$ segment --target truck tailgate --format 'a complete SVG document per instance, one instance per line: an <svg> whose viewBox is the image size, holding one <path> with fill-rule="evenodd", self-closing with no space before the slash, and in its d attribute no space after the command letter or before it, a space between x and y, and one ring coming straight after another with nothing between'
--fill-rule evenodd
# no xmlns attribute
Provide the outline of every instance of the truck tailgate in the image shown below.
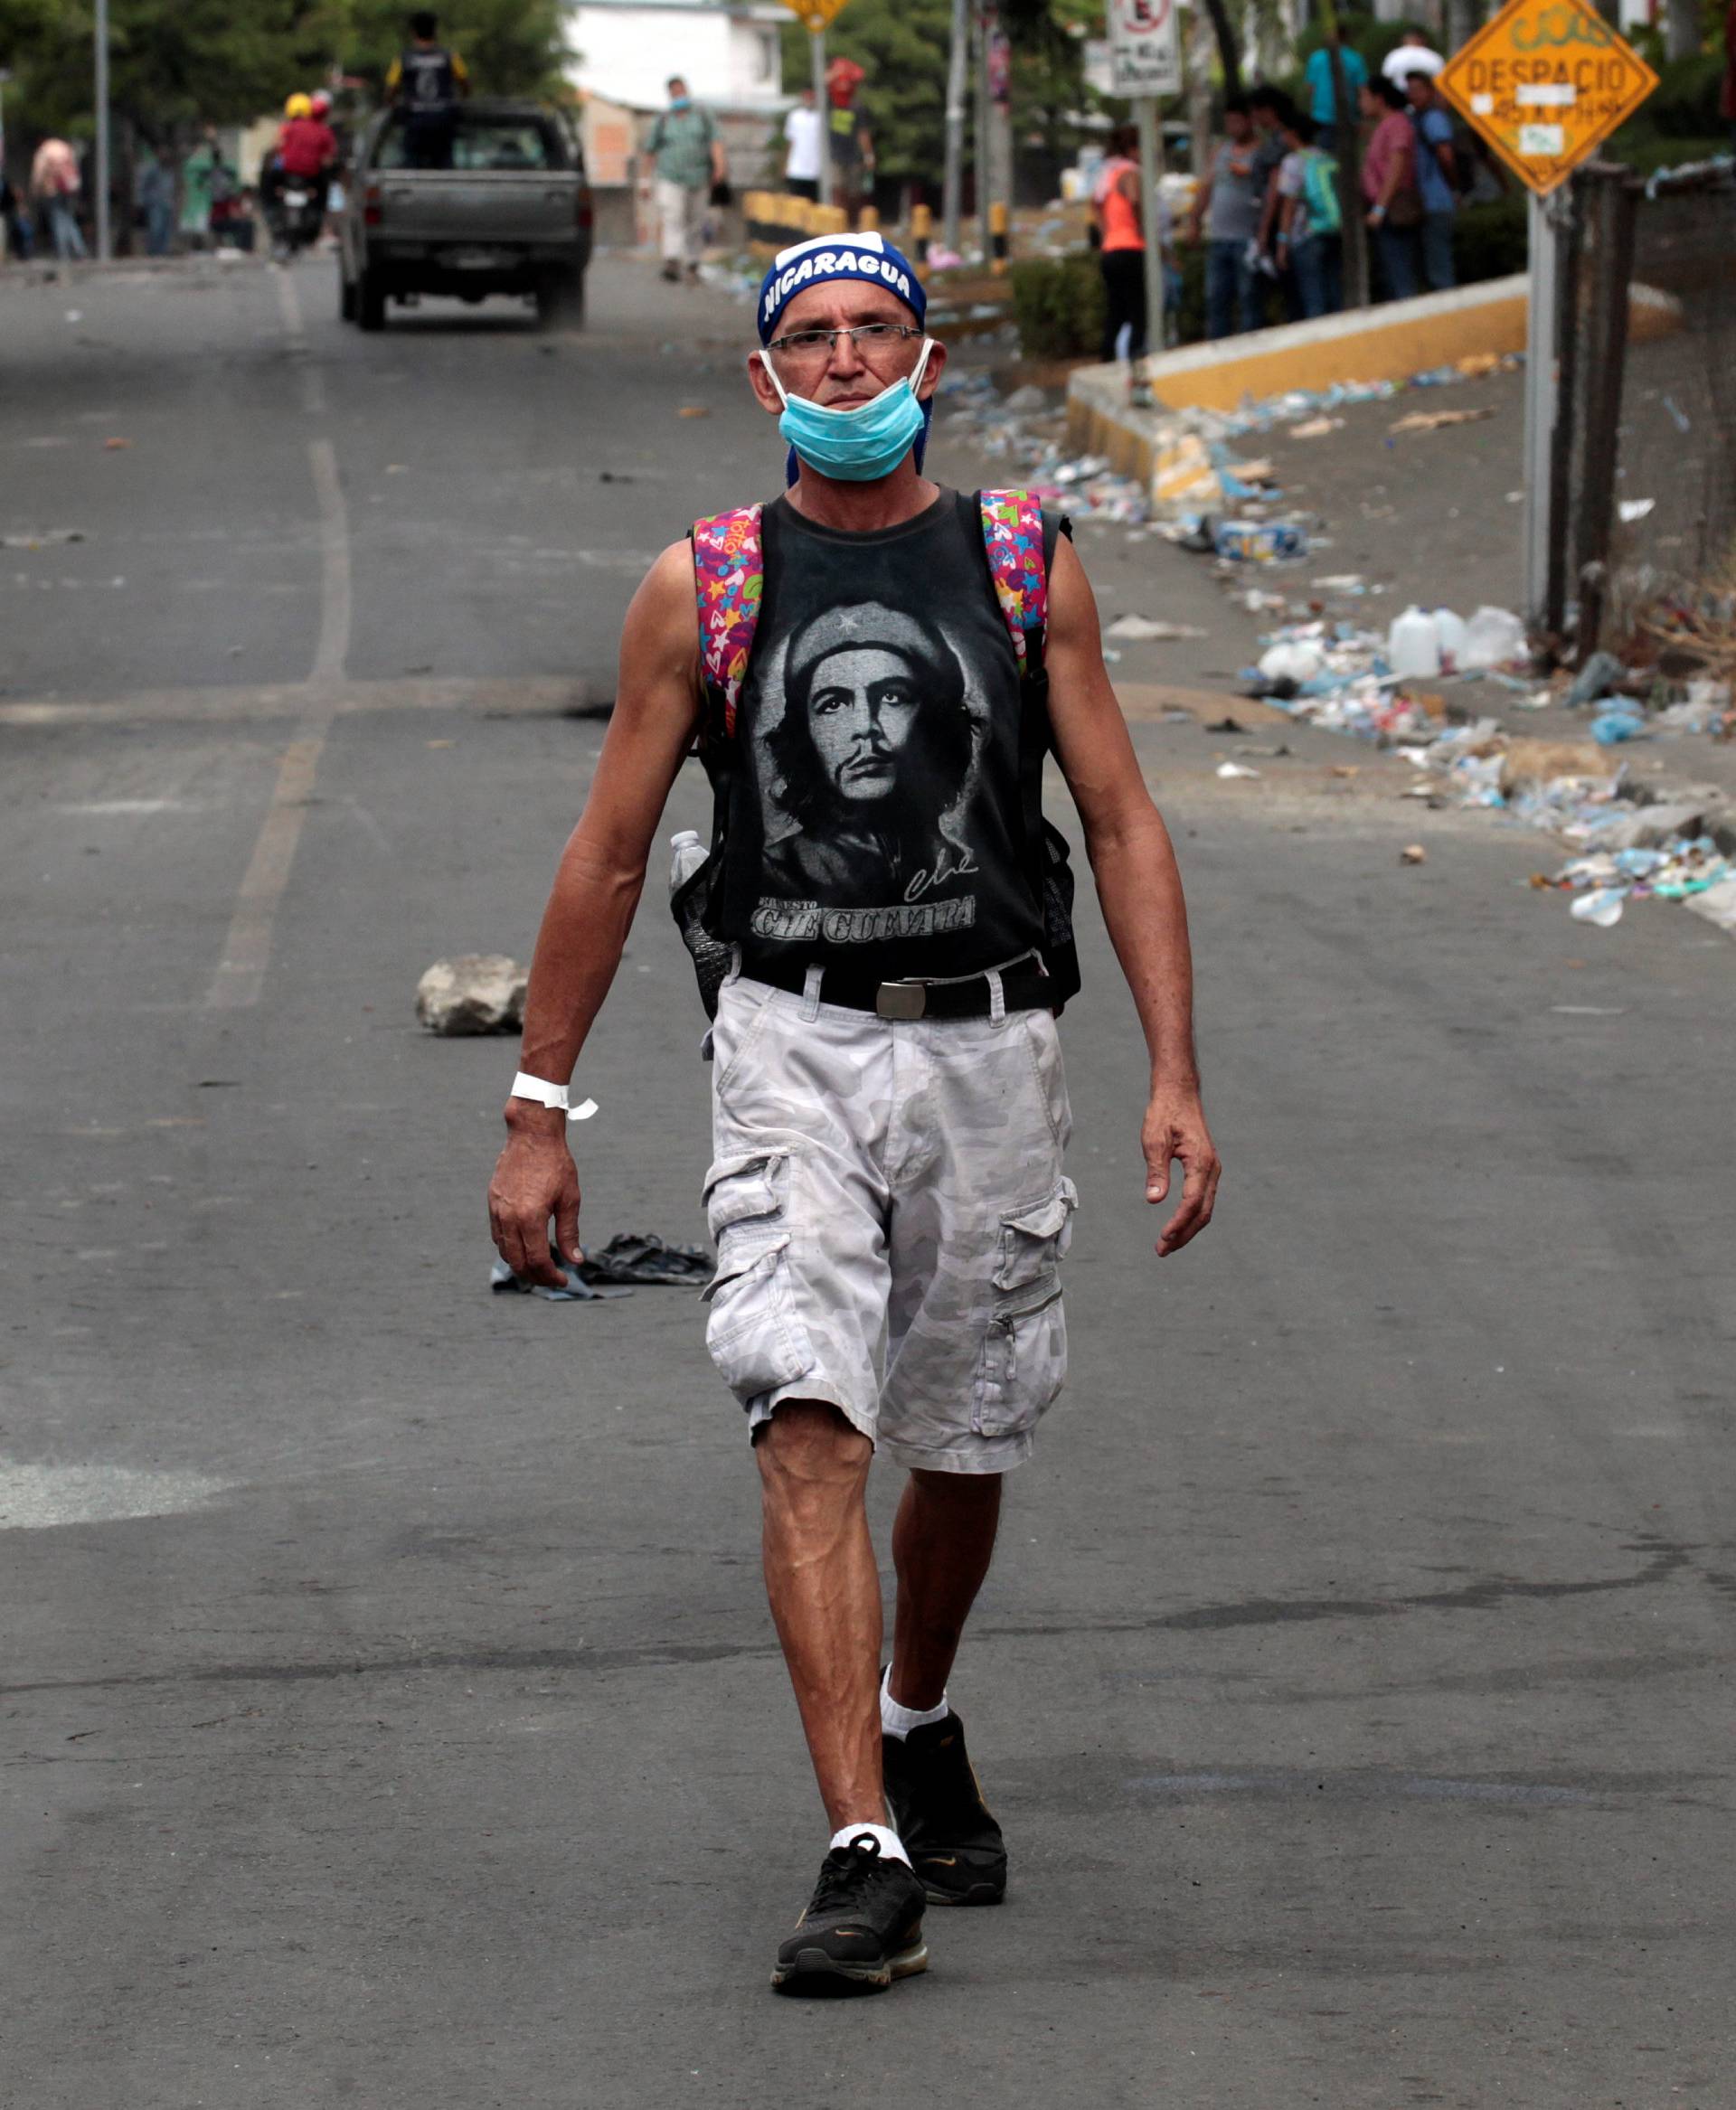
<svg viewBox="0 0 1736 2110"><path fill-rule="evenodd" d="M422 170L379 171L380 213L378 237L459 246L558 242L572 236L580 177L572 170L452 172Z"/></svg>

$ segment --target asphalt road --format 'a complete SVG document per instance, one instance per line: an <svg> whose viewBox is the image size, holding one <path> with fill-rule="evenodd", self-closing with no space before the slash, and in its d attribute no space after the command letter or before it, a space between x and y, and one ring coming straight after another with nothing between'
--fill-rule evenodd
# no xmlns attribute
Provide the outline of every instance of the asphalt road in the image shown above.
<svg viewBox="0 0 1736 2110"><path fill-rule="evenodd" d="M1012 1491L1002 1550L953 1688L1015 1860L1004 1909L931 1918L932 1971L873 2002L779 2002L764 1974L814 1876L824 1832L759 1585L754 1476L687 1296L647 1289L598 1312L490 1295L483 1198L513 1047L428 1039L410 1015L417 975L443 953L524 948L596 754L621 612L642 562L696 513L772 485L777 453L734 373L743 312L605 263L587 334L542 337L508 311L427 308L374 338L339 328L328 270L0 287L0 534L76 528L84 541L0 551L5 1336L0 1352L4 2080L20 2110L754 2106L844 2110L936 2097L974 2105L1727 2110L1732 2093L1731 1235L1730 941L1657 904L1598 934L1524 885L1538 846L1477 816L1418 812L1369 752L1249 718L1258 779L1216 779L1229 741L1192 720L1139 723L1139 747L1179 834L1195 921L1208 1097L1229 1173L1209 1236L1159 1267L1137 1163L1143 1050L1095 915L1086 916L1087 991L1065 1019L1083 1204L1071 1270L1075 1380ZM585 1229L698 1236L707 1085L687 965L654 888L580 1079L603 1112L584 1132ZM1195 618L1204 574L1166 549L1087 531L1081 547L1119 606ZM705 811L689 770L668 825ZM942 470L983 478L941 433Z"/></svg>

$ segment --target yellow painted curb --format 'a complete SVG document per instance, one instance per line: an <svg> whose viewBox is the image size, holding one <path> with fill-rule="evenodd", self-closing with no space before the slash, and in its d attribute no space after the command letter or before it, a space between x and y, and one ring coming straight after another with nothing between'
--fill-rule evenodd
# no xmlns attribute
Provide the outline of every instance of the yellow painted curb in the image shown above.
<svg viewBox="0 0 1736 2110"><path fill-rule="evenodd" d="M1119 363L1082 367L1068 382L1069 444L1076 451L1106 455L1118 473L1146 478L1152 473L1158 427L1165 412L1194 407L1224 410L1293 391L1323 391L1337 384L1401 381L1419 372L1470 358L1520 353L1526 344L1528 277L1519 274L1458 289L1186 347L1149 359L1146 367L1157 408L1137 410L1127 403L1128 370ZM1629 333L1637 342L1669 333L1681 326L1682 305L1669 296L1637 283L1630 289Z"/></svg>

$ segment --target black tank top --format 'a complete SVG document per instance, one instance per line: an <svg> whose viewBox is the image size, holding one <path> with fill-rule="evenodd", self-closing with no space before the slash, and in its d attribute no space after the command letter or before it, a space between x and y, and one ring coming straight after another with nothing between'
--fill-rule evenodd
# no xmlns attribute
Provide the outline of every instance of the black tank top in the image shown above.
<svg viewBox="0 0 1736 2110"><path fill-rule="evenodd" d="M411 117L448 117L456 112L458 95L457 74L449 52L443 48L410 47L401 54L404 99Z"/></svg>
<svg viewBox="0 0 1736 2110"><path fill-rule="evenodd" d="M1043 938L1038 801L1046 724L1027 724L1015 654L988 571L975 497L945 489L922 513L891 529L855 533L816 525L780 497L763 512L764 598L738 710L737 765L729 787L721 899L713 928L743 947L745 960L842 964L880 979L965 975L1030 952Z"/></svg>

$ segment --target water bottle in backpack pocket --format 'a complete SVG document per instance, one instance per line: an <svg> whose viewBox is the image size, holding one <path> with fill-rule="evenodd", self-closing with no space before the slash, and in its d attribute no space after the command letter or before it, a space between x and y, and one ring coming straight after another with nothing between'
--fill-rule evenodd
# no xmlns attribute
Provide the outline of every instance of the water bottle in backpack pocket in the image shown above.
<svg viewBox="0 0 1736 2110"><path fill-rule="evenodd" d="M716 1016L719 992L732 966L732 948L706 929L703 920L713 871L713 861L696 831L683 830L671 838L670 906L684 943L693 961L701 994L708 1018Z"/></svg>

